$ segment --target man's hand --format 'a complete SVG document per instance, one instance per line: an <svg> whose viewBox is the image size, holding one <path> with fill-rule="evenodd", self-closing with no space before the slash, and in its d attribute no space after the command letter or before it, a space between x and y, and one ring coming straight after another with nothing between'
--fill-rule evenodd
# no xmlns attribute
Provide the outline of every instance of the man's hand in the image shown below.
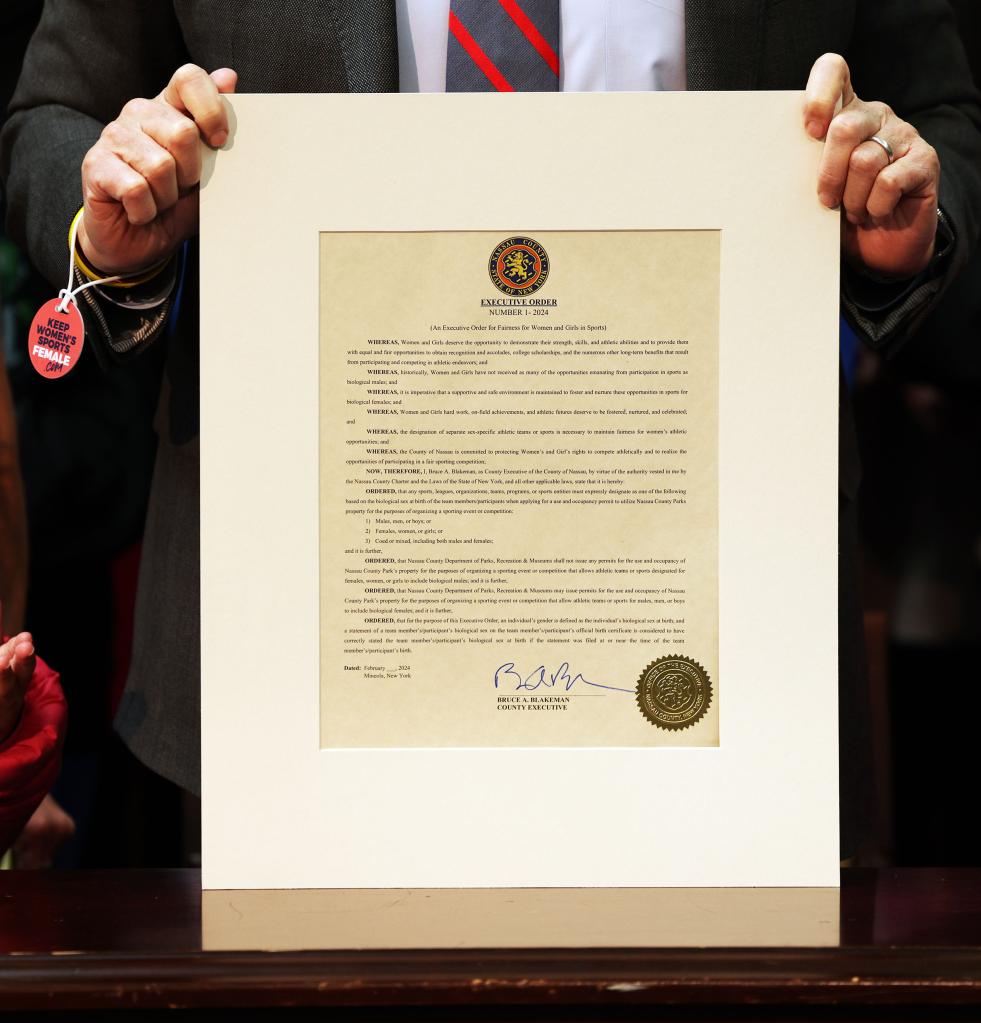
<svg viewBox="0 0 981 1023"><path fill-rule="evenodd" d="M117 119L106 126L98 142L85 156L82 166L82 182L85 211L79 223L78 242L85 257L98 270L112 274L130 273L149 266L169 255L198 228L198 189L201 171L200 139L218 149L228 138L228 121L220 94L234 92L238 75L225 67L209 74L195 65L185 65L177 70L164 90L155 99L133 99L126 104Z"/></svg>
<svg viewBox="0 0 981 1023"><path fill-rule="evenodd" d="M32 636L26 632L22 632L0 645L0 742L4 742L13 732L19 721L25 694L35 670L36 661ZM0 606L0 638L3 634L2 606Z"/></svg>
<svg viewBox="0 0 981 1023"><path fill-rule="evenodd" d="M825 54L815 62L807 84L804 109L805 128L814 139L827 138L818 177L818 196L830 209L842 205L846 217L842 245L849 260L855 265L879 274L900 278L914 276L926 267L934 254L940 169L937 153L919 135L914 127L896 116L885 103L861 101L854 93L846 60L837 54ZM891 164L884 148L869 138L876 135L888 142L895 157ZM841 110L834 113L840 99Z"/></svg>

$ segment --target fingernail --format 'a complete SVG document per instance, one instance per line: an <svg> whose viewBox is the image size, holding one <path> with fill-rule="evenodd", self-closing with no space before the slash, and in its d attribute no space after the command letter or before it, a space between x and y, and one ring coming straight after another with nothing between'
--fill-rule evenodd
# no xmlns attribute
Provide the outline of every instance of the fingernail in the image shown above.
<svg viewBox="0 0 981 1023"><path fill-rule="evenodd" d="M823 133L822 130L822 125L820 121L814 120L809 120L806 124L806 131L813 137L819 139Z"/></svg>
<svg viewBox="0 0 981 1023"><path fill-rule="evenodd" d="M223 130L214 134L211 141L213 148L220 148L224 145L228 138L228 132Z"/></svg>

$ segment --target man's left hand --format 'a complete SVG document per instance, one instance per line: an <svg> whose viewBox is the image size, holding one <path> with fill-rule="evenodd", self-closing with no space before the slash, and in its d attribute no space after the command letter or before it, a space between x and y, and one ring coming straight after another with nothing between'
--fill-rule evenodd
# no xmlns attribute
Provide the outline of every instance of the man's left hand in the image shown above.
<svg viewBox="0 0 981 1023"><path fill-rule="evenodd" d="M863 101L855 95L846 61L838 54L826 54L815 61L806 87L804 110L804 127L813 138L826 140L818 177L818 197L829 209L842 205L846 220L843 226L843 248L850 263L874 273L897 278L912 277L924 269L933 257L936 237L940 165L936 151L920 137L915 127L900 119L885 103ZM892 163L884 147L869 139L878 136L890 145L894 155Z"/></svg>

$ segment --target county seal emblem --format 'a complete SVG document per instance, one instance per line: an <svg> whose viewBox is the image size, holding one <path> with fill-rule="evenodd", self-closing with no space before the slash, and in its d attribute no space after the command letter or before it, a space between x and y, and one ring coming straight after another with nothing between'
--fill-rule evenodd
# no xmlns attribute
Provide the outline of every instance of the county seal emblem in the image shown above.
<svg viewBox="0 0 981 1023"><path fill-rule="evenodd" d="M661 658L649 664L642 673L637 684L637 704L644 715L654 726L668 730L678 730L688 728L700 720L707 712L712 696L712 685L707 671L697 662L685 656L678 655Z"/></svg>
<svg viewBox="0 0 981 1023"><path fill-rule="evenodd" d="M524 237L512 237L502 242L494 249L489 262L489 274L496 288L508 296L525 296L535 293L545 284L549 271L549 258L543 246L532 238Z"/></svg>

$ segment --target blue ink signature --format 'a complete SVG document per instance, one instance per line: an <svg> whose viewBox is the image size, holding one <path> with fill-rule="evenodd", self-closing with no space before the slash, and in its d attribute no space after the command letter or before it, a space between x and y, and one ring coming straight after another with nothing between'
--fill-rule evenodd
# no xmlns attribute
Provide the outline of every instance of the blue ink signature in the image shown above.
<svg viewBox="0 0 981 1023"><path fill-rule="evenodd" d="M554 688L561 684L567 693L577 684L613 691L633 694L634 690L591 682L578 673L573 678L569 664L565 662L554 672L549 674L545 666L540 666L525 677L515 670L515 662L507 662L497 669L494 676L494 686L499 689L502 683L506 684L510 681L514 683L513 687L515 691L525 690L533 691L541 687Z"/></svg>

